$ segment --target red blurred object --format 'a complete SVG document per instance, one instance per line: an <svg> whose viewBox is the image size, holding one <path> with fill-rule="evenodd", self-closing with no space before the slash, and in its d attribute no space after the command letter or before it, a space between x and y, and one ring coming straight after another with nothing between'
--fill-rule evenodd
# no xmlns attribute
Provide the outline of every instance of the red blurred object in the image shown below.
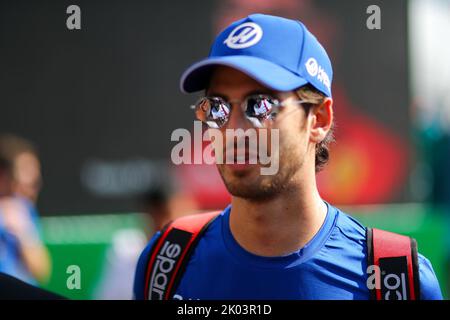
<svg viewBox="0 0 450 320"><path fill-rule="evenodd" d="M339 88L334 88L335 111L337 124L336 141L331 147L329 164L325 168L318 176L318 186L322 196L330 202L338 204L364 204L389 202L404 184L407 173L407 143L385 127L359 112L357 107L353 106Z"/></svg>

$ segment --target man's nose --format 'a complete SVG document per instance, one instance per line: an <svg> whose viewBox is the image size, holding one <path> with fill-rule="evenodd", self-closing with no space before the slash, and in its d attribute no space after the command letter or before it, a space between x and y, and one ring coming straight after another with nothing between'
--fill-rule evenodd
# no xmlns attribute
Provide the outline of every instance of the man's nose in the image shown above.
<svg viewBox="0 0 450 320"><path fill-rule="evenodd" d="M227 129L243 129L245 130L251 128L252 126L250 122L246 117L245 113L240 103L233 103L231 107L232 107L230 117L227 125Z"/></svg>

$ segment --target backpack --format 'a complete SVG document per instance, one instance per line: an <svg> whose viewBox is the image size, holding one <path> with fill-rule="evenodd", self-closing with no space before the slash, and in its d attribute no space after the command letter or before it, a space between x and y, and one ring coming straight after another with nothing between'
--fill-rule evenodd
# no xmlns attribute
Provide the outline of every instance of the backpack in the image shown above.
<svg viewBox="0 0 450 320"><path fill-rule="evenodd" d="M419 274L417 252L417 243L415 239L401 235L373 228L366 228L367 248L367 272L372 274L368 275L367 283L371 300L420 300ZM220 211L182 217L168 223L161 231L161 235L151 249L146 266L145 275L144 298L150 300L167 300L172 299L186 268L188 262L198 242L208 227L219 215Z"/></svg>

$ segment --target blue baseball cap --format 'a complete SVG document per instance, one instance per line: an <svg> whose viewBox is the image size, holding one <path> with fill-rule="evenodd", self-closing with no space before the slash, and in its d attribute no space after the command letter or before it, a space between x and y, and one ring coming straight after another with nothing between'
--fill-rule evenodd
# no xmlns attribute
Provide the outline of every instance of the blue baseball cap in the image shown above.
<svg viewBox="0 0 450 320"><path fill-rule="evenodd" d="M269 88L278 91L291 91L307 84L311 85L328 97L331 97L332 65L326 51L318 41L301 22L280 17L260 14L254 14L233 23L217 36L212 46L208 57L192 65L183 73L180 83L180 87L183 92L188 93L199 91L207 87L213 69L217 66L229 66L246 74Z"/></svg>

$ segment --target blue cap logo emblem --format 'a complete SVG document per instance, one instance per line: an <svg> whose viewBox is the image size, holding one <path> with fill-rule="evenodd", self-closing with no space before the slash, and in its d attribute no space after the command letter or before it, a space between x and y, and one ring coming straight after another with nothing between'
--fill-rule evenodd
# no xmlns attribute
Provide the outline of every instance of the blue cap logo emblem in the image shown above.
<svg viewBox="0 0 450 320"><path fill-rule="evenodd" d="M249 47L254 45L259 42L262 37L263 33L262 29L258 24L251 22L241 24L234 29L232 31L224 42L229 48L234 49L240 49Z"/></svg>
<svg viewBox="0 0 450 320"><path fill-rule="evenodd" d="M317 63L316 59L312 58L309 58L306 63L305 65L308 72L312 77L316 77L318 73L319 69L318 63Z"/></svg>

